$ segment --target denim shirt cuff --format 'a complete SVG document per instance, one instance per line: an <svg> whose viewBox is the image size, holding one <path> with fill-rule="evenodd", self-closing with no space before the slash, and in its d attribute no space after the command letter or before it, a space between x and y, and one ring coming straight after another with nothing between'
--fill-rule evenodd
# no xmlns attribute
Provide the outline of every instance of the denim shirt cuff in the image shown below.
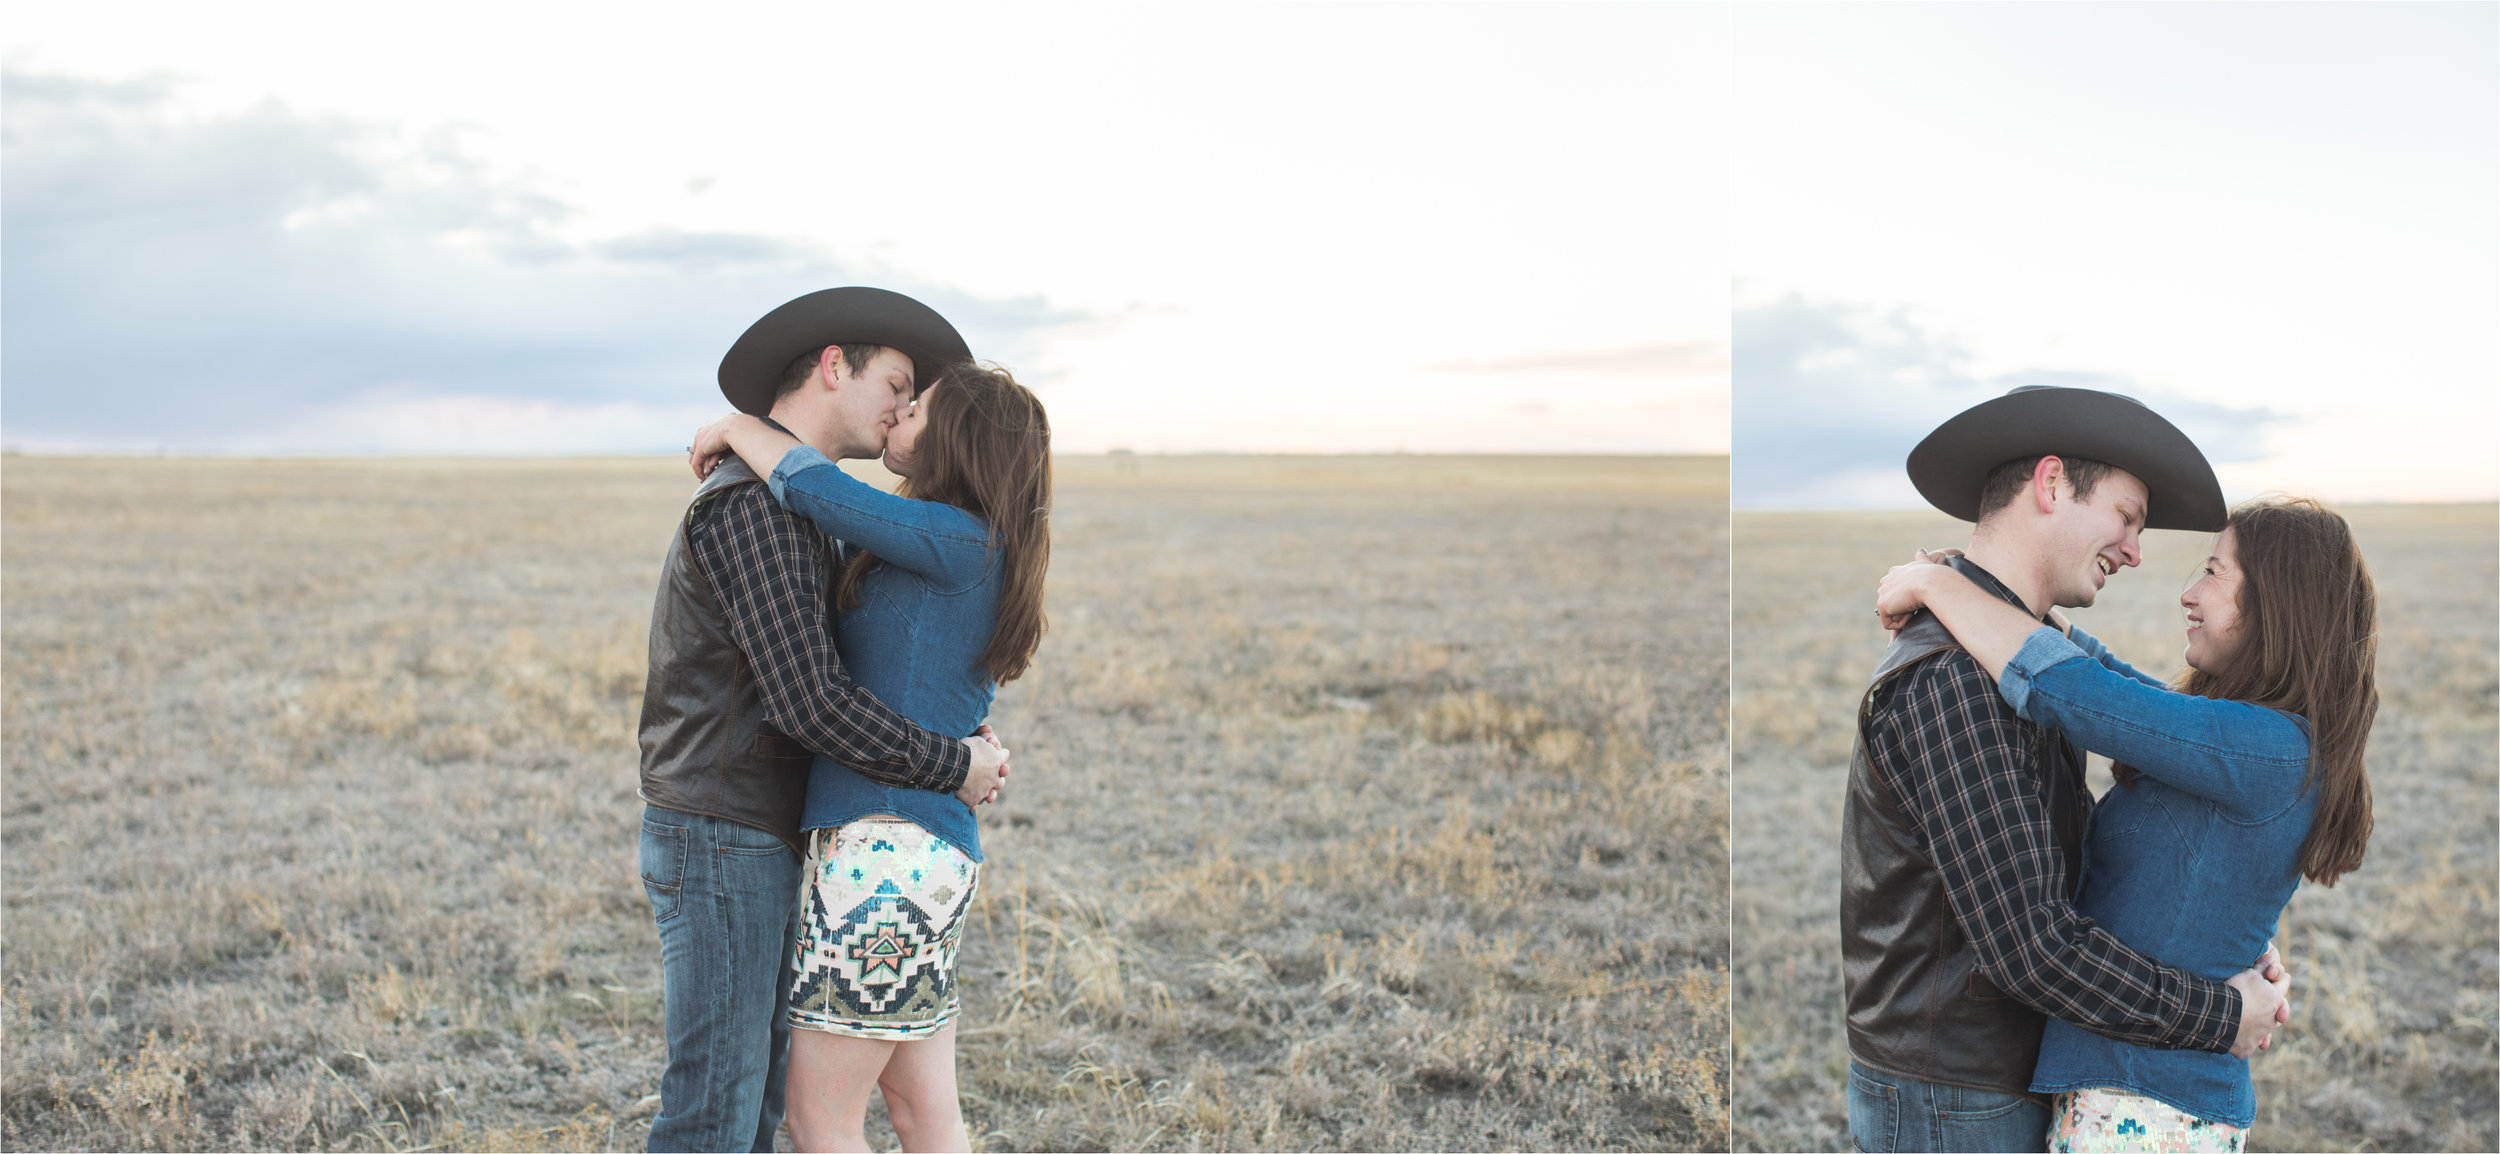
<svg viewBox="0 0 2500 1154"><path fill-rule="evenodd" d="M2027 710L2035 677L2053 666L2070 659L2085 656L2083 650L2054 628L2044 625L2031 633L2000 676L1999 683L2000 693L2011 708L2026 721L2038 722Z"/></svg>
<svg viewBox="0 0 2500 1154"><path fill-rule="evenodd" d="M2079 627L2070 624L2065 635L2083 655L2097 662L2101 660L2108 649L2096 638Z"/></svg>
<svg viewBox="0 0 2500 1154"><path fill-rule="evenodd" d="M770 492L775 500L786 508L789 504L785 490L788 479L799 472L822 465L828 466L833 463L815 448L802 443L788 450L775 466L766 480Z"/></svg>

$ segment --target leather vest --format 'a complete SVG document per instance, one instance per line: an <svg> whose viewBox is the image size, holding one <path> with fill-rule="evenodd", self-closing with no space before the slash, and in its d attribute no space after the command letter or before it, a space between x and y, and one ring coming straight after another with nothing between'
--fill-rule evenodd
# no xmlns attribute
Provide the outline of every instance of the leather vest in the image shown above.
<svg viewBox="0 0 2500 1154"><path fill-rule="evenodd" d="M751 665L728 633L725 612L687 537L695 512L740 486L763 481L734 456L719 467L697 490L676 530L664 564L650 628L649 667L639 728L641 796L648 804L723 819L771 833L804 855L798 829L813 754L764 720L762 699ZM834 573L827 566L827 605Z"/></svg>
<svg viewBox="0 0 2500 1154"><path fill-rule="evenodd" d="M1933 615L1921 612L1899 635L1881 661L1859 708L1843 821L1841 911L1848 1039L1852 1057L1871 1066L1920 1080L2020 1094L2028 1093L2046 1018L2002 990L1978 965L1976 953L1948 903L1941 878L1915 822L1872 766L1866 732L1881 691L1959 645ZM2091 805L2081 753L2060 733L2016 719L2014 724L2035 740L2036 784L2066 866L2067 898L2074 898L2082 868L2082 841ZM1898 773L1919 773L1923 767L1895 767ZM1955 559L1966 575L1977 568Z"/></svg>

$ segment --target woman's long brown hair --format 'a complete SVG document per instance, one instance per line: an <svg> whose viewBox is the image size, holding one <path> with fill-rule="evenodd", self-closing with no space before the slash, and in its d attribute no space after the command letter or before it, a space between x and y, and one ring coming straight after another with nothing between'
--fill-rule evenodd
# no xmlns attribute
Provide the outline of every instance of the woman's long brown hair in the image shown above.
<svg viewBox="0 0 2500 1154"><path fill-rule="evenodd" d="M2242 639L2238 652L2220 674L2191 669L2176 685L2184 693L2257 704L2303 716L2311 726L2312 753L2305 787L2318 790L2317 808L2298 863L2304 876L2327 887L2361 864L2373 826L2371 793L2363 755L2379 702L2375 673L2377 641L2374 581L2346 520L2314 499L2271 497L2240 506L2227 518L2242 575L2237 594L2237 620ZM2138 770L2119 765L2117 779L2131 788Z"/></svg>
<svg viewBox="0 0 2500 1154"><path fill-rule="evenodd" d="M947 367L924 398L930 409L915 448L915 474L896 490L901 496L947 503L985 519L990 529L990 549L1005 571L994 630L976 664L998 683L1011 682L1025 671L1048 624L1043 611L1043 585L1049 557L1049 509L1053 498L1048 415L1036 396L997 366L965 363ZM861 605L860 583L880 559L863 551L848 564L837 585L836 605L843 610Z"/></svg>

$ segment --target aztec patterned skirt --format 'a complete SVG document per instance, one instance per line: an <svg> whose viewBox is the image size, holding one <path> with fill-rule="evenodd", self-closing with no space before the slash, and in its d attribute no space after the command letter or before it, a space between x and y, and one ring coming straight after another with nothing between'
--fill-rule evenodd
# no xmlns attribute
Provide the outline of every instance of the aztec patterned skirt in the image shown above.
<svg viewBox="0 0 2500 1154"><path fill-rule="evenodd" d="M794 1027L865 1038L913 1040L932 1036L951 1023L959 1008L954 979L963 919L976 889L981 866L954 846L907 819L871 816L840 827L811 830L802 882L802 923L792 963L789 1020Z"/></svg>
<svg viewBox="0 0 2500 1154"><path fill-rule="evenodd" d="M2058 1094L2048 1139L2049 1151L2163 1151L2240 1153L2244 1148L2246 1129L2189 1114L2155 1099L2108 1088L2090 1088Z"/></svg>

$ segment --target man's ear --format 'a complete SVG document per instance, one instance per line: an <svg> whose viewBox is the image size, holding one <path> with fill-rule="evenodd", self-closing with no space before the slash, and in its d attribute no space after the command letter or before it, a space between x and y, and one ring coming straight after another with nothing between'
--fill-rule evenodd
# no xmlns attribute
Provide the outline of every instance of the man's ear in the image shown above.
<svg viewBox="0 0 2500 1154"><path fill-rule="evenodd" d="M2045 516L2053 513L2059 483L2064 480L2063 461L2054 455L2045 455L2036 462L2030 488L2039 512Z"/></svg>
<svg viewBox="0 0 2500 1154"><path fill-rule="evenodd" d="M819 368L826 382L830 386L846 377L847 362L839 344L829 344L821 351Z"/></svg>

